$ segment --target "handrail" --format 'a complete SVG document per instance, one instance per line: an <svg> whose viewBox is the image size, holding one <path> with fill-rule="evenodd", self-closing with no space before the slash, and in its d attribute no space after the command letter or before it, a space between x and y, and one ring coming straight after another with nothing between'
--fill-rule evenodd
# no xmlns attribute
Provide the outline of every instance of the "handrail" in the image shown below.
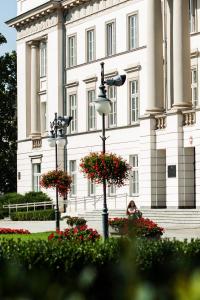
<svg viewBox="0 0 200 300"><path fill-rule="evenodd" d="M24 203L12 204L3 205L3 208L8 208L9 212L9 215L10 217L11 209L15 209L16 213L17 212L19 208L26 208L28 212L29 208L33 207L35 212L36 207L40 207L43 206L45 210L47 208L45 207L51 206L52 208L54 207L54 203L51 201L45 201L43 202L34 202L30 203L28 202Z"/></svg>

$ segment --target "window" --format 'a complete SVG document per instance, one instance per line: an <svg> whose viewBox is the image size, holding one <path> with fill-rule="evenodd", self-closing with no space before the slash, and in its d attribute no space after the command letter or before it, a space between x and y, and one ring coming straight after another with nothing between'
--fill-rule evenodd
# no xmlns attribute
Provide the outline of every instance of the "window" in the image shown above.
<svg viewBox="0 0 200 300"><path fill-rule="evenodd" d="M109 186L108 187L108 196L115 196L116 194L116 186L115 185L111 185Z"/></svg>
<svg viewBox="0 0 200 300"><path fill-rule="evenodd" d="M139 15L135 14L128 17L128 46L130 50L138 47L138 16Z"/></svg>
<svg viewBox="0 0 200 300"><path fill-rule="evenodd" d="M68 60L69 67L72 67L76 65L76 36L71 36L69 37L68 38L68 54L69 62Z"/></svg>
<svg viewBox="0 0 200 300"><path fill-rule="evenodd" d="M109 86L108 89L108 99L111 100L111 110L108 116L108 126L111 127L115 127L117 124L117 104L116 91L116 87L114 86Z"/></svg>
<svg viewBox="0 0 200 300"><path fill-rule="evenodd" d="M130 196L137 196L139 193L139 178L138 161L138 155L134 155L130 156L130 164L132 167L132 168L130 179Z"/></svg>
<svg viewBox="0 0 200 300"><path fill-rule="evenodd" d="M197 0L190 0L189 2L190 18L190 32L196 32L197 30Z"/></svg>
<svg viewBox="0 0 200 300"><path fill-rule="evenodd" d="M95 183L93 181L89 180L88 183L88 196L90 197L95 195L96 189Z"/></svg>
<svg viewBox="0 0 200 300"><path fill-rule="evenodd" d="M115 44L115 22L111 22L106 24L106 54L107 56L111 56L111 55L115 54L115 47L116 49Z"/></svg>
<svg viewBox="0 0 200 300"><path fill-rule="evenodd" d="M41 169L41 164L39 163L36 163L32 164L32 188L34 192L36 192L40 191L40 186L39 181L40 183Z"/></svg>
<svg viewBox="0 0 200 300"><path fill-rule="evenodd" d="M46 75L46 70L47 54L47 44L45 42L41 42L40 45L40 77L45 77Z"/></svg>
<svg viewBox="0 0 200 300"><path fill-rule="evenodd" d="M95 102L94 104L95 98L95 91L93 90L91 90L87 92L88 100L88 130L92 130L96 129L96 117Z"/></svg>
<svg viewBox="0 0 200 300"><path fill-rule="evenodd" d="M74 95L69 95L69 115L73 117L73 118L70 124L70 133L75 133L77 130L77 98L76 94L72 94Z"/></svg>
<svg viewBox="0 0 200 300"><path fill-rule="evenodd" d="M46 102L41 102L41 113L40 111L41 119L40 121L41 125L41 132L43 133L47 131L47 119L46 106Z"/></svg>
<svg viewBox="0 0 200 300"><path fill-rule="evenodd" d="M87 44L87 62L93 61L95 59L94 50L95 49L94 46L95 46L94 43L94 29L90 30L88 30L87 33L87 42L86 40Z"/></svg>
<svg viewBox="0 0 200 300"><path fill-rule="evenodd" d="M139 113L139 103L138 86L138 80L134 80L130 82L130 115L131 113L130 118L131 124L138 121Z"/></svg>
<svg viewBox="0 0 200 300"><path fill-rule="evenodd" d="M197 68L193 68L191 71L191 81L192 97L192 103L194 107L195 105L195 108L198 104L198 87L197 72Z"/></svg>
<svg viewBox="0 0 200 300"><path fill-rule="evenodd" d="M70 170L70 174L72 178L71 190L70 191L71 196L75 196L77 192L77 169L76 162L75 160L71 160L69 163Z"/></svg>

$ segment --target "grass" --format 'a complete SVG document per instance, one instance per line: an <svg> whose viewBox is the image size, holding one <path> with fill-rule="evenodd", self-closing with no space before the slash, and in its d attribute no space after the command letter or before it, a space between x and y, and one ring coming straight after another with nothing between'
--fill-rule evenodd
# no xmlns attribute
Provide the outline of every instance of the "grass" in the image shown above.
<svg viewBox="0 0 200 300"><path fill-rule="evenodd" d="M1 234L0 236L0 240L3 239L8 239L19 240L17 239L26 240L39 240L39 239L43 240L47 240L47 239L49 235L52 231L48 232L43 232L27 234Z"/></svg>

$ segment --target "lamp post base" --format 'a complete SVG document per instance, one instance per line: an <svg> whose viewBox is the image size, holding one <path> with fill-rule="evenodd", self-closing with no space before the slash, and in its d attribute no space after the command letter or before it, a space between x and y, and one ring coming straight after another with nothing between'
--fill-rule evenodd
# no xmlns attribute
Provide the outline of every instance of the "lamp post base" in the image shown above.
<svg viewBox="0 0 200 300"><path fill-rule="evenodd" d="M108 211L104 209L103 210L102 214L103 230L103 236L105 240L109 238L108 225Z"/></svg>

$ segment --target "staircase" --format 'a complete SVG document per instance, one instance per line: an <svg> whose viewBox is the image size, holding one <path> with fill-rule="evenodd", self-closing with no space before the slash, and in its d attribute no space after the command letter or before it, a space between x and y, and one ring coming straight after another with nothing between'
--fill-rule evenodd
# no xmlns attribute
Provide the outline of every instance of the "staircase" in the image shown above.
<svg viewBox="0 0 200 300"><path fill-rule="evenodd" d="M148 218L152 220L162 227L171 229L175 228L176 229L180 228L185 229L200 228L200 209L142 209L143 217ZM102 230L102 210L96 210L92 211L83 213L79 213L78 216L86 219L88 226L95 228L101 232ZM126 217L125 210L109 210L109 218L118 217Z"/></svg>

